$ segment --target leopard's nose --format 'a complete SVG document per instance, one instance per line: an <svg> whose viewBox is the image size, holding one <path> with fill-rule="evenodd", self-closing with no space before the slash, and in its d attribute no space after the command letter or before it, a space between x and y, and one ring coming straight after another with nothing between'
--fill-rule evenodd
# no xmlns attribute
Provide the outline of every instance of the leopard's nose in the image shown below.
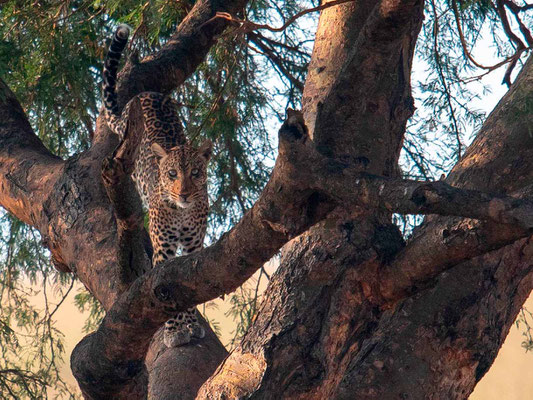
<svg viewBox="0 0 533 400"><path fill-rule="evenodd" d="M179 197L180 201L186 202L189 196L188 194L180 194Z"/></svg>

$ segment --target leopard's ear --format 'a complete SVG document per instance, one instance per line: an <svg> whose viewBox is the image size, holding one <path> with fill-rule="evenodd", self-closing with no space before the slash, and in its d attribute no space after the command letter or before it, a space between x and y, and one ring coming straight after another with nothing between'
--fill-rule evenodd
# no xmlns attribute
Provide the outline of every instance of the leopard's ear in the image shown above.
<svg viewBox="0 0 533 400"><path fill-rule="evenodd" d="M161 159L167 157L168 154L167 153L159 144L154 142L154 143L151 144L151 149L154 154L159 158Z"/></svg>
<svg viewBox="0 0 533 400"><path fill-rule="evenodd" d="M198 150L198 152L199 156L207 162L211 157L212 156L212 152L213 144L211 140L207 139L201 145Z"/></svg>

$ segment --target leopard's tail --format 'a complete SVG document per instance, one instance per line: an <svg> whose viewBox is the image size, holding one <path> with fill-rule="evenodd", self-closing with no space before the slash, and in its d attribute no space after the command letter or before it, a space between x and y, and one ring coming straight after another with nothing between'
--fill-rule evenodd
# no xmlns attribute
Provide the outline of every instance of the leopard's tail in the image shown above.
<svg viewBox="0 0 533 400"><path fill-rule="evenodd" d="M122 53L127 43L130 32L130 28L126 25L122 24L117 29L113 37L105 62L103 72L103 101L106 112L109 117L119 117L119 110L117 100L116 88L117 70Z"/></svg>

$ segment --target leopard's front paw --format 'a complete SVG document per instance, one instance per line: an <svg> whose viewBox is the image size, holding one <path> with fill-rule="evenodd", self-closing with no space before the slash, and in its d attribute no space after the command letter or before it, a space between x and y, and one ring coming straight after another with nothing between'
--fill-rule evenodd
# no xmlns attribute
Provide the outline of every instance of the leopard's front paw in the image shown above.
<svg viewBox="0 0 533 400"><path fill-rule="evenodd" d="M178 347L186 344L191 341L191 333L188 327L184 324L171 320L168 320L165 325L164 336L163 340L165 345L168 347Z"/></svg>
<svg viewBox="0 0 533 400"><path fill-rule="evenodd" d="M201 339L205 337L205 329L198 323L189 323L188 326L187 326L191 336L196 338L200 338Z"/></svg>

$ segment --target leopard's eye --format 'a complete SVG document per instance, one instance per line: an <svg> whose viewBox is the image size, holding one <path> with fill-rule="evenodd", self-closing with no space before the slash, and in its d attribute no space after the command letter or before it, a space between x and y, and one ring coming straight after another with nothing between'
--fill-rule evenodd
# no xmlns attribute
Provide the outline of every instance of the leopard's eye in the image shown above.
<svg viewBox="0 0 533 400"><path fill-rule="evenodd" d="M199 169L197 168L195 168L191 170L191 173L193 176L197 176L199 173Z"/></svg>
<svg viewBox="0 0 533 400"><path fill-rule="evenodd" d="M173 179L177 177L177 171L174 169L172 169L168 171L168 176Z"/></svg>

